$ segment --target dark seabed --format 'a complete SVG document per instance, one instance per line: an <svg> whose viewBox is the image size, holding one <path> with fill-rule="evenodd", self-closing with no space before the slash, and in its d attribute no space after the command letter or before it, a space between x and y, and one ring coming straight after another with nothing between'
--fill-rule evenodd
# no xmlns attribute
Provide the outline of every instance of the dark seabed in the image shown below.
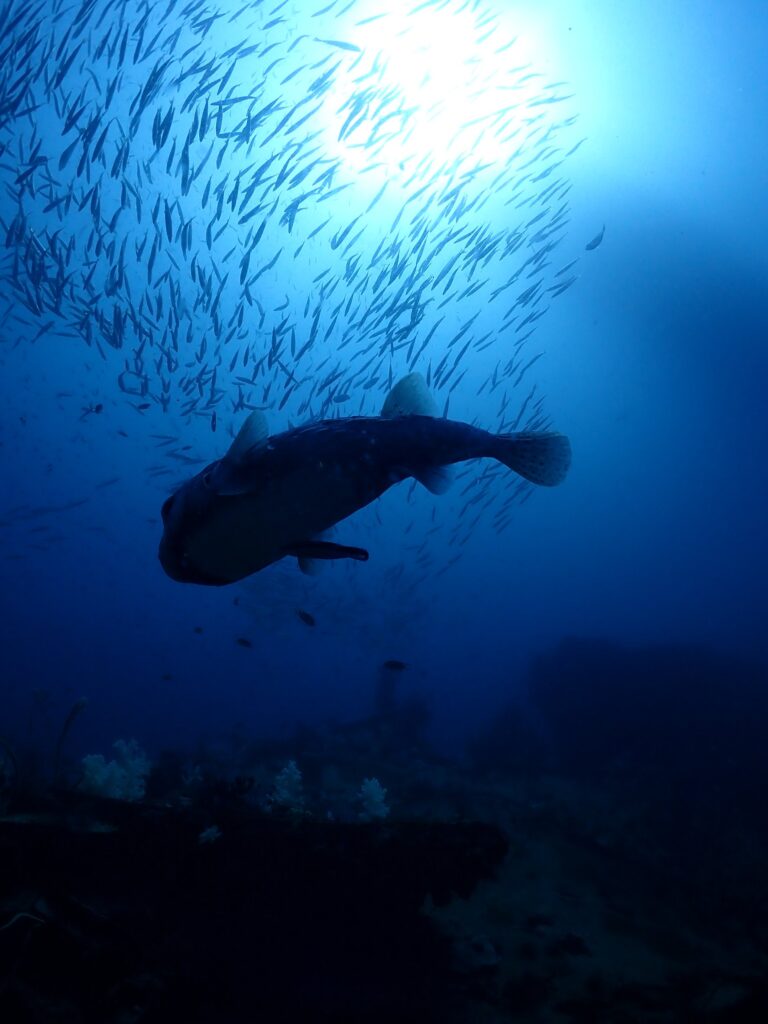
<svg viewBox="0 0 768 1024"><path fill-rule="evenodd" d="M768 1020L768 599L768 354L765 3L499 0L0 0L0 637L0 1020L5 1024L472 1022L711 1024Z"/></svg>

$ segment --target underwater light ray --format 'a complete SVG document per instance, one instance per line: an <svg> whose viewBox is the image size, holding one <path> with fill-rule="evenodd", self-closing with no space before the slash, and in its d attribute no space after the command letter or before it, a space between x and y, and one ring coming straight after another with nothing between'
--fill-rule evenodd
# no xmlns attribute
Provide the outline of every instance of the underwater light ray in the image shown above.
<svg viewBox="0 0 768 1024"><path fill-rule="evenodd" d="M505 153L498 131L482 131L464 147L458 143L462 132L478 124L511 114L516 104L499 103L503 91L515 90L520 111L537 98L536 75L529 72L532 63L528 58L511 67L507 53L514 44L521 57L522 44L516 36L490 51L486 43L500 28L494 12L474 17L466 5L452 10L422 4L415 13L396 10L383 14L369 32L351 28L364 53L375 53L365 73L354 78L340 74L335 89L357 86L373 76L385 99L374 111L355 88L341 105L357 110L356 121L349 117L335 141L348 143L339 150L355 169L360 168L360 143L364 149L382 141L378 134L386 119L399 120L398 129L409 128L405 135L395 129L386 136L387 147L375 151L382 158L385 170L389 175L423 154L444 154L449 162L459 163L472 152L489 161L501 159ZM354 135L362 135L362 143L355 142Z"/></svg>
<svg viewBox="0 0 768 1024"><path fill-rule="evenodd" d="M21 170L0 172L14 203L6 227L5 279L23 316L41 322L47 336L77 337L113 371L119 397L143 416L166 413L179 423L231 429L252 407L266 408L277 423L376 411L394 378L422 369L446 414L450 403L479 391L497 428L540 426L545 417L526 347L551 303L573 280L558 278L553 254L566 234L570 183L563 173L574 117L559 115L564 83L546 84L519 40L502 37L501 22L487 6L451 2L383 12L373 22L361 16L363 4L316 14L308 32L306 17L268 15L260 7L189 13L126 1L111 6L96 2L51 24L29 10L18 37L38 37L60 63L48 77L25 65L23 47L10 44L8 81L21 80L23 101L12 93L6 104L35 113L4 120L0 141Z"/></svg>

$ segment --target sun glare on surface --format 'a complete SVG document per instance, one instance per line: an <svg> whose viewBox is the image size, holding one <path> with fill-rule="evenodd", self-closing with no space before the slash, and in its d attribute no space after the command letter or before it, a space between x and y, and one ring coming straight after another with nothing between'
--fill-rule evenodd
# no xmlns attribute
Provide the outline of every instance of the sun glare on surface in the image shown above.
<svg viewBox="0 0 768 1024"><path fill-rule="evenodd" d="M351 25L345 38L352 48L329 94L327 108L329 144L356 172L378 166L391 176L428 160L447 169L467 159L484 164L502 162L515 147L514 142L535 112L529 104L541 94L542 80L525 55L519 38L503 35L496 16L432 5L409 11L404 6Z"/></svg>

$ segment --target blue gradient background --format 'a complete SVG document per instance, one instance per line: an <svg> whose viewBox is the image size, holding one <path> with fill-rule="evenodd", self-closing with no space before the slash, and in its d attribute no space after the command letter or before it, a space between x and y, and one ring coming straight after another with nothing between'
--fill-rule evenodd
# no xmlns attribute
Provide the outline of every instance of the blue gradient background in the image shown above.
<svg viewBox="0 0 768 1024"><path fill-rule="evenodd" d="M49 692L52 721L60 722L73 700L86 695L90 704L73 737L73 749L106 751L117 736L133 736L151 752L236 732L285 733L297 723L352 717L369 710L378 666L384 658L402 658L412 667L403 685L430 697L434 736L450 751L522 686L530 658L568 636L608 638L629 644L699 644L766 661L767 479L768 214L765 183L768 83L763 66L768 10L759 2L601 2L491 3L536 69L551 80L567 80L585 143L569 161L571 220L558 265L580 254L579 279L539 321L535 344L547 354L534 367L554 425L573 440L571 476L557 491L534 494L499 536L485 516L460 545L450 540L462 502L458 496L407 498L405 483L339 533L341 541L369 546L370 563L334 566L322 577L305 579L290 560L241 585L219 590L180 586L165 577L157 560L160 504L186 467L153 481L146 471L160 460L149 434L177 432L201 459L217 458L242 417L219 407L220 430L154 408L140 417L115 385L121 353L106 363L76 338L42 336L12 317L19 307L3 261L0 336L0 585L2 731L24 731L33 689ZM404 530L434 506L442 528L427 545L428 563L416 565ZM469 385L451 395L451 415L495 424L497 396L487 406ZM83 498L86 504L39 517L15 516L13 508L62 505ZM343 194L323 212L342 228L349 218ZM7 226L15 211L6 189L0 195L0 215ZM451 311L458 325L475 311L471 297ZM367 412L384 401L385 385L366 391ZM605 240L593 253L582 249L605 222ZM4 131L4 142L31 131L27 121ZM287 414L267 411L275 430L289 426ZM88 402L103 402L104 412L79 420ZM433 11L436 39L451 10ZM317 618L310 630L295 615L300 606ZM309 19L309 5L298 4L291 18ZM435 573L459 551L462 557L441 576ZM279 273L291 277L291 258L284 255ZM285 286L302 293L300 276ZM289 249L301 240L298 220Z"/></svg>

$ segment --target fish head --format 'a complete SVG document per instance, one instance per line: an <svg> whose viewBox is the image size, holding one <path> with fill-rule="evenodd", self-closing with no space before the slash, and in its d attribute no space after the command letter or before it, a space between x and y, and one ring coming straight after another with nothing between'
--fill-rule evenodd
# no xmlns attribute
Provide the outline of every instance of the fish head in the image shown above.
<svg viewBox="0 0 768 1024"><path fill-rule="evenodd" d="M260 456L268 449L268 429L262 412L254 409L244 422L226 454L185 483L162 506L163 532L159 552L160 561L167 574L176 581L220 586L235 581L264 567L284 555L281 529L286 506L269 494L268 475L260 464Z"/></svg>
<svg viewBox="0 0 768 1024"><path fill-rule="evenodd" d="M167 575L180 582L208 585L224 585L241 579L285 556L285 546L293 534L284 535L287 526L295 517L288 516L290 495L284 495L256 472L251 464L236 464L225 457L208 466L180 487L162 506L163 532L159 550L159 559Z"/></svg>
<svg viewBox="0 0 768 1024"><path fill-rule="evenodd" d="M213 516L219 496L214 486L218 463L213 463L181 486L164 501L161 511L163 532L159 548L159 559L167 575L178 582L220 585L231 581L213 575L197 562L195 556L196 538Z"/></svg>

